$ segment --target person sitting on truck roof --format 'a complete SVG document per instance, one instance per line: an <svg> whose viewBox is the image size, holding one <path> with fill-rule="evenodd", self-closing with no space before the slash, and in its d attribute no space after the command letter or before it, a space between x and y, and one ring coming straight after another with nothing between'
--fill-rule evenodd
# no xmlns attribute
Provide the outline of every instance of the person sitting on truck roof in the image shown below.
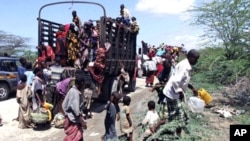
<svg viewBox="0 0 250 141"><path fill-rule="evenodd" d="M80 19L77 15L77 12L75 10L73 11L72 12L73 19L72 20L78 28L78 31L80 31L82 23Z"/></svg>

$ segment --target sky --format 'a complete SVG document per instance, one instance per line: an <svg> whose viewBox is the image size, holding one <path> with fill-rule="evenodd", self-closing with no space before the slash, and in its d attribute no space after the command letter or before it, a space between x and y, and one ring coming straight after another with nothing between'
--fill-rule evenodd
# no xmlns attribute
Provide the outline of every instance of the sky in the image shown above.
<svg viewBox="0 0 250 141"><path fill-rule="evenodd" d="M137 38L137 47L141 47L141 42L142 40L151 45L159 46L162 42L168 45L179 46L184 43L186 49L200 49L199 43L200 39L199 36L203 33L202 29L190 25L189 19L193 16L189 13L184 12L192 6L196 6L208 0L87 0L90 2L94 2L99 3L105 7L106 15L113 18L119 17L120 4L124 4L126 8L130 11L131 16L136 17L138 22L139 22L140 28L139 34ZM50 3L57 2L60 0L1 0L0 5L2 5L0 9L0 15L1 19L0 26L0 30L1 30L7 33L29 38L32 39L27 43L31 46L36 47L38 43L38 23L37 19L39 15L39 9L44 5ZM101 7L95 5L83 4L77 4L67 3L69 4L64 4L45 7L41 12L41 18L64 24L71 23L72 21L71 11L75 10L77 11L77 15L80 17L82 22L92 19L92 20L99 19L104 15Z"/></svg>

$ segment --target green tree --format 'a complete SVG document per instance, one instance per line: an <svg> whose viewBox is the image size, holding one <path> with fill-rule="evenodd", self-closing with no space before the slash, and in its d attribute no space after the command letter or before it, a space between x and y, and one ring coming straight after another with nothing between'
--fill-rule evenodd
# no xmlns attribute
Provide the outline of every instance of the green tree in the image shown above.
<svg viewBox="0 0 250 141"><path fill-rule="evenodd" d="M250 50L250 25L249 27L250 21L250 0L215 0L210 3L204 3L200 6L194 8L189 11L195 15L192 24L204 27L205 31L204 37L208 39L212 39L212 41L222 41L223 45L225 49L225 55L228 60L235 59Z"/></svg>

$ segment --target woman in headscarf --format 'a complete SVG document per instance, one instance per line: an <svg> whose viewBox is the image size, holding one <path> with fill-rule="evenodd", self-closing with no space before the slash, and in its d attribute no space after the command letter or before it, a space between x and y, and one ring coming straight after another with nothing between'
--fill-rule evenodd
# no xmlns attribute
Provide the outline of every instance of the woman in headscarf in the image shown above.
<svg viewBox="0 0 250 141"><path fill-rule="evenodd" d="M16 98L19 105L19 111L18 115L19 119L18 118L19 123L18 127L23 129L31 127L31 122L30 117L31 109L29 101L29 99L31 96L31 89L30 85L26 83L27 79L27 76L24 74L20 76L20 78L21 82L18 84L17 89Z"/></svg>

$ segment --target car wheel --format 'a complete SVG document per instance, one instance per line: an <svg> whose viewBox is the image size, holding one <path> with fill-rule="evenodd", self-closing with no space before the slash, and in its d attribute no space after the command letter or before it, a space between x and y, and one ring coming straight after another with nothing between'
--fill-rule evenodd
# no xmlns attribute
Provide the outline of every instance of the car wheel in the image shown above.
<svg viewBox="0 0 250 141"><path fill-rule="evenodd" d="M0 102L1 100L5 100L9 97L9 93L10 91L8 85L4 83L0 83Z"/></svg>

